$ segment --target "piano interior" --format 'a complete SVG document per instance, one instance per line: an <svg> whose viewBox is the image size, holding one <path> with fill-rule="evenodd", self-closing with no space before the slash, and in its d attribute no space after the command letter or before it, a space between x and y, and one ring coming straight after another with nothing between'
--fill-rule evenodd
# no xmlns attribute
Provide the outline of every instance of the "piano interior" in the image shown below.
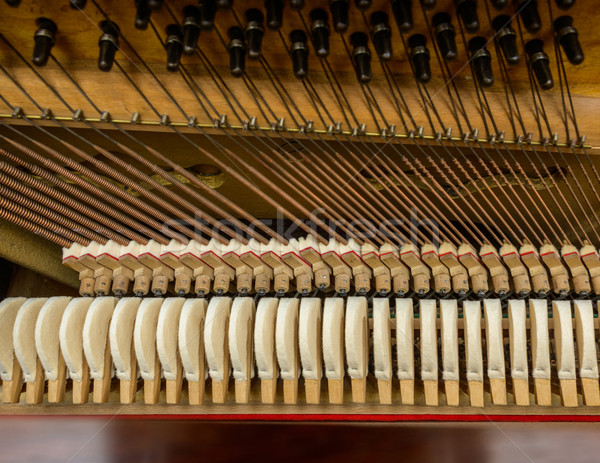
<svg viewBox="0 0 600 463"><path fill-rule="evenodd" d="M600 294L599 97L600 67L596 65L597 39L593 2L526 0L285 0L141 0L122 2L107 0L7 0L0 3L0 249L3 265L17 268L0 304L1 412L15 414L187 414L404 416L597 415L600 410L598 298Z"/></svg>

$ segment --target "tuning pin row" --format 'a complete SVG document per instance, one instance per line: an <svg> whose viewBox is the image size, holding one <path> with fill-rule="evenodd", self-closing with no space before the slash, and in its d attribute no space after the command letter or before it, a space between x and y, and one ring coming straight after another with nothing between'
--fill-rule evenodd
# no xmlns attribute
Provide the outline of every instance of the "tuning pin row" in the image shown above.
<svg viewBox="0 0 600 463"><path fill-rule="evenodd" d="M329 54L329 41L330 31L328 23L328 14L322 9L314 9L310 12L311 26L310 25L311 31L312 39L316 55L320 58L326 58Z"/></svg>
<svg viewBox="0 0 600 463"><path fill-rule="evenodd" d="M236 26L229 28L228 34L230 41L228 45L228 49L230 57L230 62L229 67L231 75L235 77L241 77L245 71L245 63L246 47L244 33L242 29Z"/></svg>
<svg viewBox="0 0 600 463"><path fill-rule="evenodd" d="M174 72L179 69L180 60L183 49L183 34L181 28L176 24L172 24L166 27L167 38L165 42L165 46L167 55L167 71Z"/></svg>
<svg viewBox="0 0 600 463"><path fill-rule="evenodd" d="M299 79L304 79L308 74L308 61L309 49L307 45L307 38L306 33L302 30L294 30L290 33L291 47L290 51L291 55L294 75Z"/></svg>
<svg viewBox="0 0 600 463"><path fill-rule="evenodd" d="M458 54L455 38L456 33L452 24L451 21L450 15L444 12L441 12L434 15L432 19L432 23L434 28L434 33L437 44L443 59L448 62L456 59Z"/></svg>
<svg viewBox="0 0 600 463"><path fill-rule="evenodd" d="M362 32L354 32L350 37L350 41L353 47L352 58L357 78L362 85L370 82L372 78L371 63L371 54L368 45L368 36Z"/></svg>
<svg viewBox="0 0 600 463"><path fill-rule="evenodd" d="M494 81L494 78L491 63L491 55L486 47L487 41L484 37L478 36L469 40L468 47L471 54L471 62L475 76L480 86L484 87L488 87L492 85Z"/></svg>
<svg viewBox="0 0 600 463"><path fill-rule="evenodd" d="M411 62L412 62L416 78L422 83L427 83L431 78L431 71L429 62L430 58L430 53L426 46L426 39L424 35L420 34L415 34L408 38L408 45L411 49L410 54Z"/></svg>
<svg viewBox="0 0 600 463"><path fill-rule="evenodd" d="M98 66L100 70L107 72L112 68L116 52L119 46L119 40L120 30L117 24L108 20L100 22L100 28L102 31L99 41L99 45L100 49L99 53Z"/></svg>
<svg viewBox="0 0 600 463"><path fill-rule="evenodd" d="M38 28L34 35L34 48L32 62L38 66L45 66L51 53L51 50L54 45L57 28L56 24L51 20L40 16L36 21Z"/></svg>
<svg viewBox="0 0 600 463"><path fill-rule="evenodd" d="M370 18L372 29L372 39L377 54L382 61L389 61L392 57L391 27L390 29L388 15L383 12L379 11L373 13Z"/></svg>
<svg viewBox="0 0 600 463"><path fill-rule="evenodd" d="M511 26L511 18L506 15L499 15L492 21L492 26L496 32L496 41L501 49L506 61L510 66L518 63L520 59L516 39L516 32Z"/></svg>

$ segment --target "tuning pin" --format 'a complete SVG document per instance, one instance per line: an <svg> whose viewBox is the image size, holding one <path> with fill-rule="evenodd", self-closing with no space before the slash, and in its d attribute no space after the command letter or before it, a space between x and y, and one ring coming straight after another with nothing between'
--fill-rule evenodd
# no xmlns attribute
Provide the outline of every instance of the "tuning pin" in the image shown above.
<svg viewBox="0 0 600 463"><path fill-rule="evenodd" d="M252 59L259 59L261 52L261 48L264 31L263 23L264 17L261 11L257 9L250 9L246 11L245 16L247 22L246 31L246 37L248 49L248 56Z"/></svg>
<svg viewBox="0 0 600 463"><path fill-rule="evenodd" d="M432 23L434 27L434 33L438 47L443 58L446 62L456 60L458 53L455 37L456 34L453 26L451 23L450 15L444 12L441 12L434 15L432 19Z"/></svg>
<svg viewBox="0 0 600 463"><path fill-rule="evenodd" d="M290 0L290 8L295 11L300 11L304 8L305 4L304 0Z"/></svg>
<svg viewBox="0 0 600 463"><path fill-rule="evenodd" d="M541 88L547 90L553 88L553 80L549 64L549 57L544 53L542 40L535 39L525 43L525 49L529 57L529 63Z"/></svg>
<svg viewBox="0 0 600 463"><path fill-rule="evenodd" d="M469 33L474 33L478 31L480 27L480 25L477 13L477 4L475 0L455 0L455 4L457 12L460 17L465 28Z"/></svg>
<svg viewBox="0 0 600 463"><path fill-rule="evenodd" d="M570 63L576 65L581 64L584 60L584 56L582 48L578 39L578 31L572 24L574 19L570 16L561 16L554 21L554 29L557 35L557 38L563 49Z"/></svg>
<svg viewBox="0 0 600 463"><path fill-rule="evenodd" d="M151 10L147 0L136 0L135 3L136 8L135 25L136 29L145 30L147 29L151 14Z"/></svg>
<svg viewBox="0 0 600 463"><path fill-rule="evenodd" d="M200 26L202 30L212 30L214 27L214 23L216 12L217 6L215 0L202 0L199 6L200 14Z"/></svg>
<svg viewBox="0 0 600 463"><path fill-rule="evenodd" d="M496 39L498 44L502 51L507 63L511 65L517 64L520 59L517 46L516 33L511 26L511 18L506 15L499 15L492 21L492 25L496 33Z"/></svg>
<svg viewBox="0 0 600 463"><path fill-rule="evenodd" d="M575 4L575 0L556 0L557 7L563 10L567 10L572 7Z"/></svg>
<svg viewBox="0 0 600 463"><path fill-rule="evenodd" d="M51 50L55 42L55 37L57 30L57 26L52 20L42 17L36 20L38 28L34 35L34 48L32 62L38 66L45 66L51 53Z"/></svg>
<svg viewBox="0 0 600 463"><path fill-rule="evenodd" d="M163 0L148 0L148 5L151 11L156 12L160 10L162 8Z"/></svg>
<svg viewBox="0 0 600 463"><path fill-rule="evenodd" d="M541 28L541 18L540 18L537 6L537 0L515 0L515 7L519 14L527 31L532 34L537 33Z"/></svg>
<svg viewBox="0 0 600 463"><path fill-rule="evenodd" d="M5 0L6 4L12 7L18 7L20 5L21 1L19 0Z"/></svg>
<svg viewBox="0 0 600 463"><path fill-rule="evenodd" d="M228 33L230 40L228 47L228 49L230 56L230 66L229 64L230 73L235 77L240 77L244 74L245 68L245 58L246 46L244 42L244 34L241 28L236 26L229 29Z"/></svg>
<svg viewBox="0 0 600 463"><path fill-rule="evenodd" d="M355 0L355 5L357 9L361 11L365 11L369 9L370 8L372 4L372 0Z"/></svg>
<svg viewBox="0 0 600 463"><path fill-rule="evenodd" d="M431 10L435 8L436 4L436 0L420 0L422 6L427 10Z"/></svg>
<svg viewBox="0 0 600 463"><path fill-rule="evenodd" d="M508 0L491 0L491 2L494 8L498 10L501 10L505 8L508 4Z"/></svg>
<svg viewBox="0 0 600 463"><path fill-rule="evenodd" d="M371 65L371 54L368 45L368 35L362 32L355 32L350 37L350 41L353 47L352 57L357 78L362 85L370 82L372 78Z"/></svg>
<svg viewBox="0 0 600 463"><path fill-rule="evenodd" d="M426 39L424 35L420 34L415 34L408 38L408 45L411 50L410 57L413 64L415 75L418 81L425 83L429 82L431 78L431 71L429 62L430 58L429 51L426 46Z"/></svg>
<svg viewBox="0 0 600 463"><path fill-rule="evenodd" d="M217 0L216 3L217 8L223 10L230 10L233 6L233 0Z"/></svg>
<svg viewBox="0 0 600 463"><path fill-rule="evenodd" d="M172 24L167 26L166 30L167 36L165 43L165 46L167 54L167 70L171 72L176 72L179 68L180 60L183 48L182 40L183 36L181 29L177 24Z"/></svg>
<svg viewBox="0 0 600 463"><path fill-rule="evenodd" d="M401 32L407 32L413 29L412 7L412 0L394 0L392 3L392 9L397 25Z"/></svg>
<svg viewBox="0 0 600 463"><path fill-rule="evenodd" d="M79 10L84 8L86 4L86 0L70 0L69 3L70 7L74 9L79 9Z"/></svg>
<svg viewBox="0 0 600 463"><path fill-rule="evenodd" d="M308 61L309 49L307 45L307 38L306 33L302 30L297 29L292 31L290 34L291 46L291 55L294 75L299 79L304 79L308 74Z"/></svg>
<svg viewBox="0 0 600 463"><path fill-rule="evenodd" d="M313 9L310 13L312 39L316 55L321 58L326 58L329 54L329 37L330 33L327 13L321 9Z"/></svg>
<svg viewBox="0 0 600 463"><path fill-rule="evenodd" d="M194 53L196 48L200 33L200 10L195 6L189 5L183 8L183 15L184 17L182 25L183 31L183 53L190 55Z"/></svg>
<svg viewBox="0 0 600 463"><path fill-rule="evenodd" d="M283 9L284 5L282 0L265 0L266 20L268 28L275 31L281 29L283 20Z"/></svg>
<svg viewBox="0 0 600 463"><path fill-rule="evenodd" d="M468 43L468 47L471 53L471 61L475 75L480 86L485 87L491 86L494 82L494 78L491 63L491 55L486 48L487 41L484 37L478 36L471 39Z"/></svg>
<svg viewBox="0 0 600 463"><path fill-rule="evenodd" d="M100 70L107 72L112 68L114 62L115 54L119 46L119 40L118 40L120 32L118 25L113 22L108 20L105 20L100 23L100 28L103 32L99 40L99 45L100 49L98 62L98 66Z"/></svg>
<svg viewBox="0 0 600 463"><path fill-rule="evenodd" d="M348 29L349 23L349 18L348 14L349 6L347 0L330 0L330 7L332 18L333 29L339 33L344 33Z"/></svg>
<svg viewBox="0 0 600 463"><path fill-rule="evenodd" d="M392 56L391 29L389 25L389 19L386 13L379 11L373 13L370 18L372 29L372 38L375 49L380 59L384 61L391 60Z"/></svg>

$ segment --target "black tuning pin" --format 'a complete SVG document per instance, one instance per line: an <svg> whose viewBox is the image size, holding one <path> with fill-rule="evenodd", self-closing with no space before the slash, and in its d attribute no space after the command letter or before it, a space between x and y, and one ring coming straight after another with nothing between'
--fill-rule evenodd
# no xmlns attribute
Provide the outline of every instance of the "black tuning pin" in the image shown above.
<svg viewBox="0 0 600 463"><path fill-rule="evenodd" d="M496 33L496 40L503 53L505 59L508 64L511 65L517 64L520 60L517 44L517 36L515 31L511 26L511 18L507 15L499 15L492 21L492 25Z"/></svg>
<svg viewBox="0 0 600 463"><path fill-rule="evenodd" d="M456 11L460 17L465 28L469 33L474 33L478 31L480 27L480 23L478 18L477 9L477 4L476 0L455 0Z"/></svg>
<svg viewBox="0 0 600 463"><path fill-rule="evenodd" d="M436 4L436 0L420 0L422 6L427 10L431 10L435 8Z"/></svg>
<svg viewBox="0 0 600 463"><path fill-rule="evenodd" d="M561 16L554 21L554 29L557 35L557 39L561 45L570 63L576 65L581 64L584 60L584 56L582 48L578 39L578 32L574 26L573 28L573 18L570 16Z"/></svg>
<svg viewBox="0 0 600 463"><path fill-rule="evenodd" d="M372 1L370 0L355 0L355 5L357 9L361 11L365 11L369 9L371 7L372 3Z"/></svg>
<svg viewBox="0 0 600 463"><path fill-rule="evenodd" d="M6 4L12 7L18 7L20 5L21 1L19 0L5 0Z"/></svg>
<svg viewBox="0 0 600 463"><path fill-rule="evenodd" d="M329 40L330 32L328 22L328 15L323 9L313 9L310 13L312 39L316 55L321 58L326 58L329 54L330 49L329 46Z"/></svg>
<svg viewBox="0 0 600 463"><path fill-rule="evenodd" d="M282 0L265 0L266 19L267 25L269 29L277 31L277 30L281 29L283 21L283 11L284 5Z"/></svg>
<svg viewBox="0 0 600 463"><path fill-rule="evenodd" d="M156 12L160 10L162 8L163 0L148 0L148 5L150 9L152 12Z"/></svg>
<svg viewBox="0 0 600 463"><path fill-rule="evenodd" d="M537 0L515 0L515 9L519 14L527 31L532 34L537 33L541 28L541 18L540 18L537 6Z"/></svg>
<svg viewBox="0 0 600 463"><path fill-rule="evenodd" d="M233 6L233 0L217 0L216 3L217 8L223 10L230 10Z"/></svg>
<svg viewBox="0 0 600 463"><path fill-rule="evenodd" d="M301 11L304 7L305 3L304 0L290 0L290 8L295 11Z"/></svg>
<svg viewBox="0 0 600 463"><path fill-rule="evenodd" d="M214 24L217 7L215 0L201 0L199 5L200 13L200 26L202 30L211 30L214 28Z"/></svg>
<svg viewBox="0 0 600 463"><path fill-rule="evenodd" d="M549 63L549 57L543 50L543 40L535 39L525 43L525 49L529 57L529 64L541 88L545 90L551 89L554 85Z"/></svg>
<svg viewBox="0 0 600 463"><path fill-rule="evenodd" d="M200 10L195 6L189 5L183 8L183 14L184 18L182 23L183 35L183 52L189 55L194 54L200 34L201 29L200 26Z"/></svg>
<svg viewBox="0 0 600 463"><path fill-rule="evenodd" d="M471 61L476 79L480 86L485 87L491 86L494 82L494 78L491 63L491 55L486 48L487 41L484 37L478 36L469 40L468 47L471 54Z"/></svg>
<svg viewBox="0 0 600 463"><path fill-rule="evenodd" d="M69 4L71 8L75 9L79 9L79 10L84 8L86 4L86 0L69 0Z"/></svg>
<svg viewBox="0 0 600 463"><path fill-rule="evenodd" d="M412 10L412 0L394 0L392 3L392 9L396 23L401 32L406 32L411 31L414 25L413 23Z"/></svg>
<svg viewBox="0 0 600 463"><path fill-rule="evenodd" d="M135 24L134 22L136 28L142 30L146 30L150 21L151 11L148 0L136 0L135 3L136 9Z"/></svg>
<svg viewBox="0 0 600 463"><path fill-rule="evenodd" d="M389 25L389 19L386 13L380 11L372 13L370 20L372 27L372 39L377 54L382 61L387 61L391 59L392 57L391 29Z"/></svg>
<svg viewBox="0 0 600 463"><path fill-rule="evenodd" d="M347 0L330 0L330 7L332 18L333 29L339 33L343 33L348 30L349 22L349 6Z"/></svg>
<svg viewBox="0 0 600 463"><path fill-rule="evenodd" d="M368 45L368 35L362 32L355 32L350 37L350 41L353 47L352 57L355 70L358 81L362 84L366 84L370 82L372 78L371 63L371 54Z"/></svg>
<svg viewBox="0 0 600 463"><path fill-rule="evenodd" d="M230 57L230 62L229 67L231 75L235 77L241 77L245 71L245 62L246 46L244 40L244 34L241 28L234 26L229 29L228 33L230 41L228 45L228 49Z"/></svg>
<svg viewBox="0 0 600 463"><path fill-rule="evenodd" d="M246 38L249 58L254 59L260 58L262 41L264 33L264 29L263 25L264 17L261 11L257 9L250 9L245 12L245 17L247 22L246 31Z"/></svg>
<svg viewBox="0 0 600 463"><path fill-rule="evenodd" d="M102 34L99 39L99 49L100 47L98 65L99 69L106 72L110 71L114 63L115 54L119 46L119 38L120 30L117 24L109 20L105 20L100 23L100 29L102 30Z"/></svg>
<svg viewBox="0 0 600 463"><path fill-rule="evenodd" d="M458 56L458 52L455 37L456 34L453 26L451 23L450 15L444 12L441 12L434 15L432 19L432 23L434 28L434 33L438 47L443 58L447 62L455 60Z"/></svg>
<svg viewBox="0 0 600 463"><path fill-rule="evenodd" d="M298 29L290 32L291 48L290 50L291 54L294 75L299 79L304 79L308 74L308 61L309 49L307 45L307 34L302 30Z"/></svg>
<svg viewBox="0 0 600 463"><path fill-rule="evenodd" d="M567 10L572 7L575 4L575 0L556 0L557 7L563 10Z"/></svg>
<svg viewBox="0 0 600 463"><path fill-rule="evenodd" d="M51 50L55 42L55 37L57 30L57 25L51 20L40 16L36 21L38 28L34 35L34 42L35 42L32 61L36 66L45 66L51 53Z"/></svg>
<svg viewBox="0 0 600 463"><path fill-rule="evenodd" d="M494 8L498 10L502 10L503 9L507 6L508 2L508 0L492 0L491 2Z"/></svg>
<svg viewBox="0 0 600 463"><path fill-rule="evenodd" d="M408 45L411 49L410 53L410 57L415 75L418 81L422 83L426 83L430 81L431 77L431 71L429 62L430 60L430 53L426 46L426 39L424 35L420 34L415 34L408 38Z"/></svg>
<svg viewBox="0 0 600 463"><path fill-rule="evenodd" d="M180 27L176 24L172 24L167 26L166 30L167 36L165 43L165 45L167 56L167 70L171 72L176 72L179 68L181 55L183 48L182 39L183 41L183 35Z"/></svg>

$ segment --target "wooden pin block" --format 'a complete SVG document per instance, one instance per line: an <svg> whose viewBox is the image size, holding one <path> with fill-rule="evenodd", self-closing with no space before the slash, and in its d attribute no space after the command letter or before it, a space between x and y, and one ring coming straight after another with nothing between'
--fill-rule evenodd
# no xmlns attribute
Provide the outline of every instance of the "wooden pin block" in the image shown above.
<svg viewBox="0 0 600 463"><path fill-rule="evenodd" d="M552 406L551 379L541 378L534 378L534 385L536 404L540 406Z"/></svg>
<svg viewBox="0 0 600 463"><path fill-rule="evenodd" d="M22 374L22 370L17 359L15 357L13 360L13 366L12 379L9 381L3 381L2 386L2 402L7 404L18 403L20 399L20 397L23 387L22 380L23 376Z"/></svg>
<svg viewBox="0 0 600 463"><path fill-rule="evenodd" d="M58 363L57 380L48 380L48 403L60 403L64 401L66 385L66 373L67 371L65 362L63 356L59 353Z"/></svg>
<svg viewBox="0 0 600 463"><path fill-rule="evenodd" d="M438 406L438 380L423 380L424 386L425 404L429 406Z"/></svg>
<svg viewBox="0 0 600 463"><path fill-rule="evenodd" d="M334 404L343 404L344 400L344 379L328 379L327 381L328 385L329 403Z"/></svg>
<svg viewBox="0 0 600 463"><path fill-rule="evenodd" d="M484 387L482 381L468 381L469 395L470 399L470 403L472 407L483 408L484 406Z"/></svg>
<svg viewBox="0 0 600 463"><path fill-rule="evenodd" d="M156 354L155 359L155 369L154 367L155 374L154 378L149 380L144 380L144 402L147 404L157 404L159 400L160 390L161 385L160 368L160 362L158 357Z"/></svg>
<svg viewBox="0 0 600 463"><path fill-rule="evenodd" d="M492 401L494 405L507 405L506 387L506 383L505 379L490 378L490 388L492 397Z"/></svg>
<svg viewBox="0 0 600 463"><path fill-rule="evenodd" d="M526 380L513 378L512 382L513 384L513 392L514 396L515 404L519 406L530 406L529 387L529 382Z"/></svg>
<svg viewBox="0 0 600 463"><path fill-rule="evenodd" d="M459 381L451 380L445 380L444 383L446 397L446 401L447 405L452 406L458 406L460 401L460 394Z"/></svg>
<svg viewBox="0 0 600 463"><path fill-rule="evenodd" d="M600 406L600 392L598 383L598 379L586 378L581 378L584 404L587 406Z"/></svg>
<svg viewBox="0 0 600 463"><path fill-rule="evenodd" d="M103 374L102 379L94 379L93 384L93 403L108 403L109 398L111 383L112 358L111 356L109 343L107 341L105 352Z"/></svg>
<svg viewBox="0 0 600 463"><path fill-rule="evenodd" d="M578 405L577 387L576 380L572 379L561 379L560 382L562 405L566 407L577 407Z"/></svg>
<svg viewBox="0 0 600 463"><path fill-rule="evenodd" d="M401 400L403 405L414 405L415 401L414 396L414 380L400 380Z"/></svg>
<svg viewBox="0 0 600 463"><path fill-rule="evenodd" d="M381 404L392 404L392 380L385 380L379 379L377 380L379 396L379 400Z"/></svg>

